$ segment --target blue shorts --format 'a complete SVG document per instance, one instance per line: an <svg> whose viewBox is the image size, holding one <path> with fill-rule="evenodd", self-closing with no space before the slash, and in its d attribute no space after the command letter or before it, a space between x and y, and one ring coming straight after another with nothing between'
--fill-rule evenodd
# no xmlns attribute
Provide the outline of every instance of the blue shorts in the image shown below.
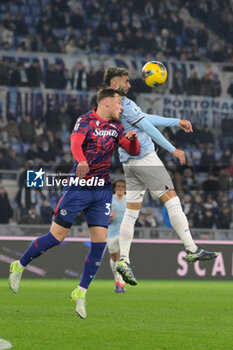
<svg viewBox="0 0 233 350"><path fill-rule="evenodd" d="M107 185L99 187L89 187L71 186L64 191L63 195L60 199L54 212L55 217L54 222L64 227L69 228L71 227L78 213L83 210L87 223L89 227L94 226L101 226L108 227L109 225L111 209L112 199L112 187L111 183L107 184Z"/></svg>

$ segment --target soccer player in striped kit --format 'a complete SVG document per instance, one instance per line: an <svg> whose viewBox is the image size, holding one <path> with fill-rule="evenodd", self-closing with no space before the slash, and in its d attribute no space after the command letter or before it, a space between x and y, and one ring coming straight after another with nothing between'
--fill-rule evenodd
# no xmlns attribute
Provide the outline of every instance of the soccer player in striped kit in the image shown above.
<svg viewBox="0 0 233 350"><path fill-rule="evenodd" d="M49 249L60 244L64 240L68 233L70 228L78 213L83 210L88 224L91 240L91 248L89 253L85 260L82 278L77 288L72 292L71 297L76 303L76 312L82 318L86 318L86 310L85 306L86 292L92 280L96 274L101 263L106 244L106 239L111 209L112 195L112 188L109 175L110 164L115 144L117 144L133 155L139 154L140 150L140 145L137 139L137 133L132 131L129 132L125 135L122 125L119 121L122 110L121 97L122 93L110 88L103 88L98 91L97 98L98 107L86 114L81 116L77 121L71 136L71 151L76 161L71 173L75 173L76 177L82 180L82 183L86 181L86 185L76 184L66 186L63 195L59 201L55 210L55 218L48 233L36 239L31 244L18 261L14 261L10 266L9 284L11 289L14 293L18 292L20 281L25 267L33 260ZM88 182L94 178L98 180L94 182L94 186L88 185Z"/></svg>

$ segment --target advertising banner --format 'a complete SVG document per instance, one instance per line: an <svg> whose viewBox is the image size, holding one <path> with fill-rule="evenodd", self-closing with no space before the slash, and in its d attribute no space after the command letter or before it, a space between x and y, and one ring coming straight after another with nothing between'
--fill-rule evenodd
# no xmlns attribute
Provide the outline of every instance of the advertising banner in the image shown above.
<svg viewBox="0 0 233 350"><path fill-rule="evenodd" d="M187 263L185 259L186 254L182 245L178 241L146 240L142 243L143 240L135 240L131 248L131 263L134 272L137 279L196 280L232 280L233 276L233 242L213 241L206 243L201 243L206 249L219 252L219 256L215 260L207 262L197 262L194 264ZM57 278L66 279L71 278L76 279L80 279L82 273L84 258L88 253L90 246L90 242L80 239L68 239L59 246L52 249L28 265L27 269L24 273L24 278ZM0 278L7 278L9 274L9 264L20 257L30 242L14 237L14 240L0 240ZM106 251L103 261L98 273L97 278L104 279L112 279L112 273L109 264L109 253Z"/></svg>

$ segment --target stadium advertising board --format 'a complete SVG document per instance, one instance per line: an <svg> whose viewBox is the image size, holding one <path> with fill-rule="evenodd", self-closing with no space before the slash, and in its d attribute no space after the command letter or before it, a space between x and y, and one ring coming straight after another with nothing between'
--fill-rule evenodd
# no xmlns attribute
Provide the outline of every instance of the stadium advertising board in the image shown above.
<svg viewBox="0 0 233 350"><path fill-rule="evenodd" d="M204 245L208 250L220 252L219 256L215 260L208 262L198 262L194 264L187 263L185 259L185 252L182 245L177 241L145 240L143 244L141 240L135 240L131 249L131 262L134 268L135 276L139 279L166 279L189 280L232 280L233 274L233 252L232 250L233 242L214 241L210 241L209 244L203 241L197 243ZM43 255L28 266L24 274L24 278L59 278L64 279L69 278L80 279L82 273L83 263L84 259L88 252L90 243L84 239L70 238L54 249L47 254ZM7 278L9 271L9 265L13 260L18 259L23 252L28 247L29 242L32 237L28 237L26 242L24 237L20 238L16 237L11 238L1 237L0 244L0 278ZM109 254L106 252L100 269L98 273L98 278L103 279L112 278L112 273L109 266Z"/></svg>

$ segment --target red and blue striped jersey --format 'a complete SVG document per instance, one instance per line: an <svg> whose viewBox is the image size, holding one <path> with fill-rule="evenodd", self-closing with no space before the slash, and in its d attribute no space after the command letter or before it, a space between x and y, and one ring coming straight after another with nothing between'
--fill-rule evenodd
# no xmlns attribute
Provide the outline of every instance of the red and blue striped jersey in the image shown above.
<svg viewBox="0 0 233 350"><path fill-rule="evenodd" d="M74 127L71 137L71 150L75 159L76 159L75 170L78 163L86 160L89 166L89 171L85 178L86 179L97 177L105 180L105 184L109 182L110 180L109 174L111 159L114 149L116 143L131 153L138 154L140 151L140 146L138 141L130 141L124 137L124 130L120 122L114 120L106 121L99 116L94 109L86 114L78 118Z"/></svg>

